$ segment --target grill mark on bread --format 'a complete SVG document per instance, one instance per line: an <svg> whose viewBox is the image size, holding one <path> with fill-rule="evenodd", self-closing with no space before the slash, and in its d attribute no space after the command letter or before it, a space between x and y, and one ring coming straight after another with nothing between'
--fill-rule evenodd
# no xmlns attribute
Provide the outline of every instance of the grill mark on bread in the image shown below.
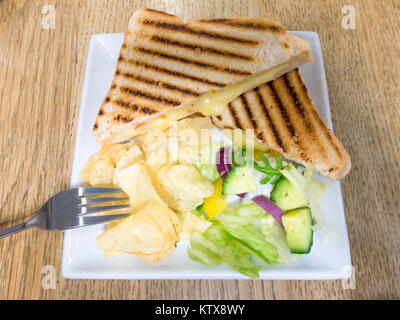
<svg viewBox="0 0 400 320"><path fill-rule="evenodd" d="M260 41L235 37L226 35L211 31L207 30L208 31L195 28L192 28L187 25L183 24L179 24L162 22L146 19L141 21L142 24L152 26L158 29L166 29L175 31L204 37L212 39L220 40L230 42L236 42L242 44L254 45L258 45Z"/></svg>
<svg viewBox="0 0 400 320"><path fill-rule="evenodd" d="M138 105L123 101L123 100L118 99L113 101L113 102L119 106L127 109L131 109L135 111L139 110L139 106Z"/></svg>
<svg viewBox="0 0 400 320"><path fill-rule="evenodd" d="M166 82L158 81L138 75L137 75L127 72L122 75L125 77L133 79L139 82L141 82L156 86L160 86L164 88L169 90L181 92L181 93L192 96L196 96L196 97L200 95L200 93L191 89L185 87L179 86Z"/></svg>
<svg viewBox="0 0 400 320"><path fill-rule="evenodd" d="M144 98L170 105L175 106L181 105L180 104L180 102L164 97L160 95L156 96L144 91L139 90L135 88L124 86L123 86L119 88L122 92L127 93L131 95Z"/></svg>
<svg viewBox="0 0 400 320"><path fill-rule="evenodd" d="M243 105L249 120L250 121L252 125L252 130L253 128L255 132L258 128L257 123L255 121L253 117L253 115L249 107L248 102L245 96L245 94L242 94L240 97L241 101Z"/></svg>
<svg viewBox="0 0 400 320"><path fill-rule="evenodd" d="M217 24L229 25L229 26L247 29L255 30L268 31L276 33L285 33L285 29L281 26L277 24L268 24L253 22L228 19L222 19L215 19L199 20L204 23Z"/></svg>
<svg viewBox="0 0 400 320"><path fill-rule="evenodd" d="M297 94L293 85L291 84L289 79L287 73L283 76L284 84L285 82L285 87L288 91L293 100L294 104L295 104L296 108L303 118L306 119L306 113L298 98ZM309 121L306 121L307 127L310 131L311 130Z"/></svg>
<svg viewBox="0 0 400 320"><path fill-rule="evenodd" d="M326 156L326 149L319 138L315 128L312 123L311 123L304 106L300 101L298 95L296 91L296 87L290 82L290 80L287 73L283 77L286 89L287 89L296 107L296 108L303 118L306 129L311 137L313 137L313 145L314 143L319 146L320 153L324 156Z"/></svg>
<svg viewBox="0 0 400 320"><path fill-rule="evenodd" d="M294 73L298 82L300 85L302 92L303 96L307 101L310 105L309 111L311 112L313 117L317 122L325 137L333 148L339 160L343 160L342 155L337 144L333 141L330 130L328 129L323 121L319 115L313 102L312 101L308 91L302 78L298 69L295 69Z"/></svg>
<svg viewBox="0 0 400 320"><path fill-rule="evenodd" d="M255 137L270 148L283 153L285 157L298 162L308 168L312 168L326 176L339 178L346 174L350 165L350 160L345 149L341 145L332 132L326 125L318 113L316 106L312 101L299 71L295 69L287 74L288 85L283 76L278 79L263 85L244 95L250 107L251 112L260 132L256 132ZM229 126L243 129L255 127L248 119L246 113L245 103L240 97L229 105L221 117L212 117L216 120L216 125L221 128ZM279 134L283 145L287 150L282 150L274 134L271 122L275 123L276 129ZM240 116L238 120L242 122L243 126L234 122L236 115ZM313 131L307 129L308 120ZM299 107L303 109L305 117L298 109ZM259 120L259 112L265 120ZM263 114L263 110L267 110L267 114ZM252 104L254 93L254 107ZM235 109L231 110L233 104ZM298 101L296 107L296 97Z"/></svg>
<svg viewBox="0 0 400 320"><path fill-rule="evenodd" d="M266 85L269 89L271 93L272 97L280 112L280 113L284 120L286 126L289 132L293 138L297 141L297 135L293 126L293 125L290 120L289 116L280 99L273 85L273 81L266 84Z"/></svg>
<svg viewBox="0 0 400 320"><path fill-rule="evenodd" d="M259 93L259 88L254 88L255 92L257 96L258 101L262 107L263 112L266 118L270 128L273 134L275 141L280 148L285 152L286 152L286 148L283 143L279 133L271 117L267 108L264 100L260 92Z"/></svg>
<svg viewBox="0 0 400 320"><path fill-rule="evenodd" d="M127 123L133 120L132 119L132 118L128 116L123 116L119 114L118 115L114 117L114 121Z"/></svg>
<svg viewBox="0 0 400 320"><path fill-rule="evenodd" d="M232 103L229 103L228 106L230 113L234 120L236 127L240 129L243 129L240 123L240 121L237 115L236 111L233 106Z"/></svg>
<svg viewBox="0 0 400 320"><path fill-rule="evenodd" d="M141 47L138 47L134 49L149 55L156 56L175 61L196 66L199 67L213 69L217 71L224 72L237 75L242 75L247 76L252 74L251 72L237 69L220 66L192 59L188 59L183 57L165 53L159 51Z"/></svg>
<svg viewBox="0 0 400 320"><path fill-rule="evenodd" d="M142 106L141 111L146 114L150 114L154 113L153 110L147 107L143 107Z"/></svg>
<svg viewBox="0 0 400 320"><path fill-rule="evenodd" d="M226 50L197 44L193 44L181 41L174 39L170 39L170 38L153 35L151 38L152 41L182 48L189 49L194 51L199 50L202 52L206 52L211 54L243 60L250 61L254 61L254 58L250 56L236 53L231 51Z"/></svg>
<svg viewBox="0 0 400 320"><path fill-rule="evenodd" d="M293 139L292 141L297 145L299 152L299 157L306 161L310 160L309 156L308 156L306 151L299 138L291 121L289 116L289 112L285 109L285 106L280 99L278 93L275 88L275 86L278 80L277 80L267 83L271 91L275 104L278 106L280 113L284 120L287 128L289 132Z"/></svg>
<svg viewBox="0 0 400 320"><path fill-rule="evenodd" d="M158 72L168 74L176 77L189 79L195 81L202 83L203 83L217 87L225 87L226 84L218 82L212 81L208 79L198 77L188 74L173 70L167 69L163 67L153 64L152 64L142 61L130 59L128 62L135 65L145 67L143 68L151 69Z"/></svg>
<svg viewBox="0 0 400 320"><path fill-rule="evenodd" d="M149 107L141 107L135 104L118 99L119 100L114 100L113 103L114 103L121 107L126 109L131 110L142 112L146 114L146 115L150 115L158 112L157 111L157 110L152 109Z"/></svg>

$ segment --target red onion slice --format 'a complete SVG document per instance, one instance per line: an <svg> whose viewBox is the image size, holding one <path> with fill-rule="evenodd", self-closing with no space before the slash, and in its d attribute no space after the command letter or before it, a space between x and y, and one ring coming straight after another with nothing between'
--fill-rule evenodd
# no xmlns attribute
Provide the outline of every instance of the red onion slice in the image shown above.
<svg viewBox="0 0 400 320"><path fill-rule="evenodd" d="M285 213L278 207L266 197L262 195L260 195L252 198L252 202L253 201L261 207L275 219L281 226L283 229L282 217Z"/></svg>
<svg viewBox="0 0 400 320"><path fill-rule="evenodd" d="M217 169L218 172L222 179L225 179L226 176L232 168L232 150L229 148L221 148L217 153L216 165Z"/></svg>

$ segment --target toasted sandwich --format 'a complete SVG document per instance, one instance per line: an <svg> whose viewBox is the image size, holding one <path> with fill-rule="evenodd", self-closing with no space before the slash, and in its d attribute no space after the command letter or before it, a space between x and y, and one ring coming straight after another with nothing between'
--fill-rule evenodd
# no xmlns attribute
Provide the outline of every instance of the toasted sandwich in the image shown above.
<svg viewBox="0 0 400 320"><path fill-rule="evenodd" d="M335 136L332 131L328 129L318 113L299 71L295 69L275 80L264 84L243 94L238 98L227 105L222 115L212 117L214 124L221 128L249 130L248 132L253 132L253 138L259 143L281 154L287 159L292 160L331 179L341 179L348 173L351 167L351 161L349 155L343 146Z"/></svg>
<svg viewBox="0 0 400 320"><path fill-rule="evenodd" d="M277 78L281 75L305 63L313 60L312 52L308 41L287 33L282 25L264 18L238 18L201 20L184 23L176 16L149 9L143 9L136 12L130 20L121 49L114 77L109 90L100 108L93 130L99 144L104 145L120 142L142 133L151 128L165 129L173 121L178 120L199 112L205 115L217 115L223 112L227 103L233 100L246 91Z"/></svg>

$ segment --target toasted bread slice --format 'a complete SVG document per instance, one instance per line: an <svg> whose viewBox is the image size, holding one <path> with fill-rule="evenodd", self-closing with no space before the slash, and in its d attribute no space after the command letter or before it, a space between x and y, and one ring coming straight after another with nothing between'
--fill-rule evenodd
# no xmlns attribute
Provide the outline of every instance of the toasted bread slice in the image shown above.
<svg viewBox="0 0 400 320"><path fill-rule="evenodd" d="M165 120L178 120L198 111L193 106L203 93L220 90L233 84L250 78L278 65L283 65L274 78L313 59L309 42L287 33L282 25L264 18L240 18L201 20L185 23L177 17L169 14L148 9L143 9L136 12L130 20L121 49L114 78L110 88L100 108L94 127L94 135L101 145L119 142L141 133ZM267 81L260 81L256 86ZM149 122L150 118L157 121Z"/></svg>
<svg viewBox="0 0 400 320"><path fill-rule="evenodd" d="M316 107L311 98L299 71L296 69L287 73L276 80L272 81L243 94L227 106L225 111L222 115L213 117L214 124L221 128L253 129L254 138L265 146L278 152L288 159L294 161L331 179L341 179L348 173L351 167L351 161L349 155L343 146L335 136L332 131L328 129L318 113Z"/></svg>

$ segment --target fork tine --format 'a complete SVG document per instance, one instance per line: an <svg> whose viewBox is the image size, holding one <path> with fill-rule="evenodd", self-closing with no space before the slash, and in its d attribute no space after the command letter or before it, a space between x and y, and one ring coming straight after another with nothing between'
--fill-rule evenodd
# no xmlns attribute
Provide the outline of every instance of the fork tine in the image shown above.
<svg viewBox="0 0 400 320"><path fill-rule="evenodd" d="M105 197L101 198L81 198L81 203L77 206L80 207L88 205L101 203L105 202L118 201L129 200L129 197Z"/></svg>
<svg viewBox="0 0 400 320"><path fill-rule="evenodd" d="M106 211L110 211L122 209L126 209L130 208L130 205L113 205L111 206L107 206L89 207L81 207L79 208L83 210L77 214L80 215L78 216L89 214L98 213Z"/></svg>
<svg viewBox="0 0 400 320"><path fill-rule="evenodd" d="M81 187L79 188L78 189L78 197L92 196L105 194L114 193L118 193L122 192L122 190L118 188L95 187Z"/></svg>
<svg viewBox="0 0 400 320"><path fill-rule="evenodd" d="M130 216L130 214L118 214L114 215L97 216L89 217L81 217L79 220L79 227L88 226L92 225L106 223L115 220Z"/></svg>

